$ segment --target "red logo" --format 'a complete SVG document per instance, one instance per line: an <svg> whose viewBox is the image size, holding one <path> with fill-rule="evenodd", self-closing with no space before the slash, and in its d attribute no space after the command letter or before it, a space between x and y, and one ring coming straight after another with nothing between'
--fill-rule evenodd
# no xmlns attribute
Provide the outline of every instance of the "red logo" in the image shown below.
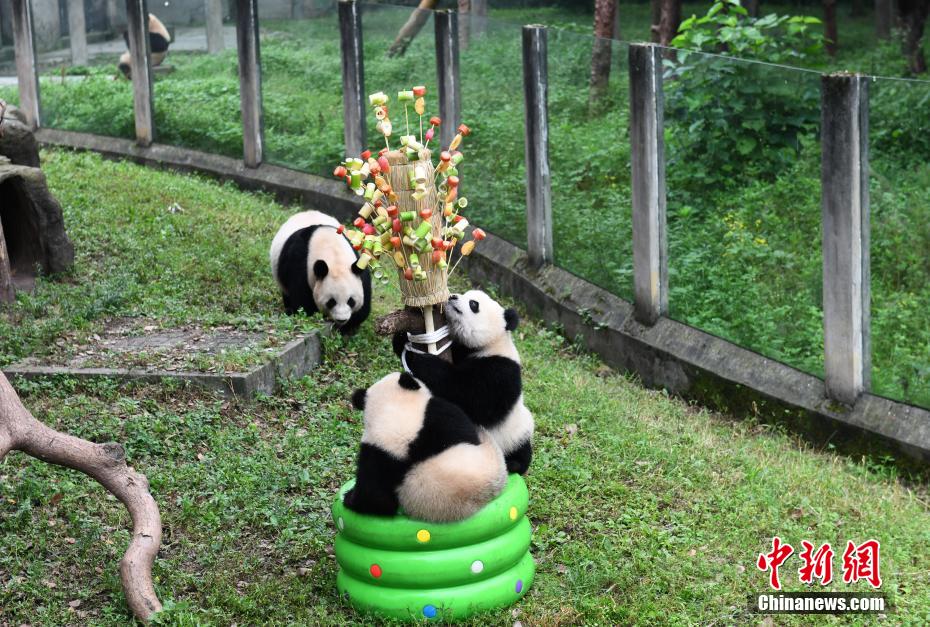
<svg viewBox="0 0 930 627"><path fill-rule="evenodd" d="M842 558L843 578L844 583L849 584L864 580L877 590L882 584L880 573L880 542L871 539L857 545L852 541L848 541ZM803 564L797 571L801 582L807 584L812 584L817 580L824 586L832 582L834 553L829 542L825 543L815 550L813 543L802 539L803 550L797 555ZM780 537L775 536L772 541L772 552L759 554L756 564L759 570L769 572L771 588L781 590L781 582L779 576L779 569L795 551L791 545L781 541Z"/></svg>
<svg viewBox="0 0 930 627"><path fill-rule="evenodd" d="M847 547L843 555L843 581L848 584L864 579L870 583L874 588L880 588L881 582L879 561L880 545L877 540L868 540L857 546L852 541L848 541Z"/></svg>
<svg viewBox="0 0 930 627"><path fill-rule="evenodd" d="M795 550L788 544L783 544L778 536L773 538L772 544L773 548L771 552L767 554L760 554L757 560L757 566L761 571L771 570L770 577L770 585L777 590L781 590L778 569L782 565Z"/></svg>

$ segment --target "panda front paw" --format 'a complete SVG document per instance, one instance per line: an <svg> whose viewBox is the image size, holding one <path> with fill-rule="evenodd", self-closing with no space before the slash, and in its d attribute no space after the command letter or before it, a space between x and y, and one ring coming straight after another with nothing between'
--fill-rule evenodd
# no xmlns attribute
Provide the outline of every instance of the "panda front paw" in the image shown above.
<svg viewBox="0 0 930 627"><path fill-rule="evenodd" d="M407 343L407 331L398 331L394 333L392 340L392 345L396 356L401 357Z"/></svg>

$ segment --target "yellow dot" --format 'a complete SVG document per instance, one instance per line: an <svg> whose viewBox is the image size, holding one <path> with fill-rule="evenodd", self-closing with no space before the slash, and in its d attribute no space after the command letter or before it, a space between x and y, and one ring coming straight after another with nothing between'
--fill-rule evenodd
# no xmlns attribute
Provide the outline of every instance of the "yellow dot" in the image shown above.
<svg viewBox="0 0 930 627"><path fill-rule="evenodd" d="M511 520L516 520L518 515L518 511L516 507L512 506L509 511L509 516Z"/></svg>
<svg viewBox="0 0 930 627"><path fill-rule="evenodd" d="M416 536L418 541L422 543L430 542L431 536L429 531L425 529L422 529L417 532Z"/></svg>

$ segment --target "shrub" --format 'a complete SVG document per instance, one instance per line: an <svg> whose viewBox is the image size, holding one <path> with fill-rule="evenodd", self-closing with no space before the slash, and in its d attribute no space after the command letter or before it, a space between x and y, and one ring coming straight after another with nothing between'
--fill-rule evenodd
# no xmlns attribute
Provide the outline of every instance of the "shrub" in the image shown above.
<svg viewBox="0 0 930 627"><path fill-rule="evenodd" d="M804 136L815 134L819 123L819 78L816 74L768 65L790 62L796 66L822 50L822 39L810 27L819 23L816 18L769 15L757 19L749 17L737 0L718 0L703 18L694 16L684 21L672 45L681 49L671 53L665 64L670 173L676 172L675 164L687 164L687 172L681 184L689 188L719 187L734 183L734 176L742 172L753 178L774 179L797 159ZM767 64L728 58L722 54L761 61Z"/></svg>

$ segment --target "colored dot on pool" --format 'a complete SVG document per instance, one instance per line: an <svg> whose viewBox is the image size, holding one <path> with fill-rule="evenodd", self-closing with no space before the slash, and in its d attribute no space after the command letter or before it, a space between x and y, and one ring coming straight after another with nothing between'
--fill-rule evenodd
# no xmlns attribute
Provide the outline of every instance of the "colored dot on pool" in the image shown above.
<svg viewBox="0 0 930 627"><path fill-rule="evenodd" d="M522 590L523 586L523 584L522 580L517 580L515 587L515 590L518 595Z"/></svg>
<svg viewBox="0 0 930 627"><path fill-rule="evenodd" d="M512 506L509 511L509 516L511 520L516 520L518 513L518 509L514 506Z"/></svg>
<svg viewBox="0 0 930 627"><path fill-rule="evenodd" d="M484 569L484 563L480 560L475 560L471 565L471 572L475 574L481 573Z"/></svg>
<svg viewBox="0 0 930 627"><path fill-rule="evenodd" d="M434 618L437 614L437 610L435 606L431 605L424 606L422 611L424 616L427 618Z"/></svg>
<svg viewBox="0 0 930 627"><path fill-rule="evenodd" d="M375 578L380 578L382 574L382 568L377 564L372 564L370 567L370 574Z"/></svg>
<svg viewBox="0 0 930 627"><path fill-rule="evenodd" d="M340 516L337 521L338 528L341 530L344 530L345 522L344 524L344 519Z"/></svg>
<svg viewBox="0 0 930 627"><path fill-rule="evenodd" d="M429 531L425 529L422 529L417 532L416 536L418 541L422 543L430 542L431 536Z"/></svg>

